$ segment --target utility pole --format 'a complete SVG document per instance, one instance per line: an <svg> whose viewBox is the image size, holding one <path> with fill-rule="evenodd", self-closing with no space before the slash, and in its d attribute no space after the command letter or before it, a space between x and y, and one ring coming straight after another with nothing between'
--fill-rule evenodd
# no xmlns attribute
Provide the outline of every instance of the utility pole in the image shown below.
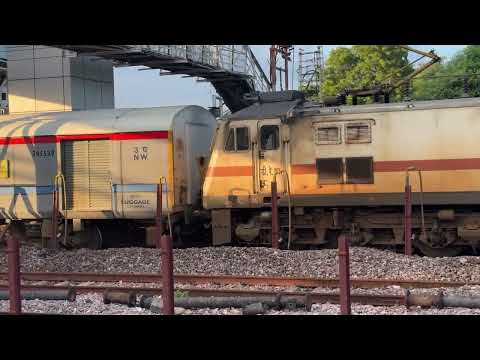
<svg viewBox="0 0 480 360"><path fill-rule="evenodd" d="M277 60L277 49L275 45L271 45L270 50L270 80L273 92L274 91L276 91L276 82Z"/></svg>
<svg viewBox="0 0 480 360"><path fill-rule="evenodd" d="M300 87L304 89L304 91L311 92L318 94L321 98L321 85L323 81L324 64L323 45L318 45L316 50L314 51L307 52L303 49L299 49L299 69L298 67L299 83Z"/></svg>
<svg viewBox="0 0 480 360"><path fill-rule="evenodd" d="M288 84L288 74L289 76L288 67L288 62L292 60L290 56L294 48L292 45L271 45L270 50L270 81L272 85L272 90L275 91L276 89L276 71L283 71L285 75L285 88L287 91L289 87ZM284 68L277 68L277 55L280 54L284 60Z"/></svg>

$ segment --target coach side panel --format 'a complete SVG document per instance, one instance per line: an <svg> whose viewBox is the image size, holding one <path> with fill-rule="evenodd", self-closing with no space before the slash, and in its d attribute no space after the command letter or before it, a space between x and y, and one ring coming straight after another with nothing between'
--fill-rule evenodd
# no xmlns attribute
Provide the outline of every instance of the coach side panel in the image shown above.
<svg viewBox="0 0 480 360"><path fill-rule="evenodd" d="M169 193L169 204L170 208L174 205L173 200L173 194L167 191L167 186L172 188L173 175L172 152L172 135L170 131L162 131L134 140L123 140L120 145L121 163L121 167L120 182L113 184L114 189L115 203L120 204L122 212L119 216L125 218L131 218L146 219L155 217L157 202L157 187L161 177L165 178L167 185L163 185L163 211L167 212L167 201L166 197Z"/></svg>
<svg viewBox="0 0 480 360"><path fill-rule="evenodd" d="M51 216L53 183L57 170L57 144L55 138L50 136L40 136L38 137L16 137L0 138L0 217L11 219L32 219L43 218Z"/></svg>

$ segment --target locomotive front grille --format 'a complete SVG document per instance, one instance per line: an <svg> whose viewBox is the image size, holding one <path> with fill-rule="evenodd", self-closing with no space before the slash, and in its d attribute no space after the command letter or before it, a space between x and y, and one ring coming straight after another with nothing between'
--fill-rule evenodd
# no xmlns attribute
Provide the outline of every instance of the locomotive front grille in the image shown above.
<svg viewBox="0 0 480 360"><path fill-rule="evenodd" d="M62 163L66 186L66 201L68 210L94 209L99 210L111 210L111 144L109 140L79 140L77 141L68 141L62 142Z"/></svg>

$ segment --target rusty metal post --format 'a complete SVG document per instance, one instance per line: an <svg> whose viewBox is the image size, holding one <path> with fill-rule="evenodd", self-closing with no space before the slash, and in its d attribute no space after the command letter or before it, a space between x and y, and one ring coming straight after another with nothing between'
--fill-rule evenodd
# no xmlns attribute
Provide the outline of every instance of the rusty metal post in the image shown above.
<svg viewBox="0 0 480 360"><path fill-rule="evenodd" d="M340 235L338 242L339 269L339 281L340 301L340 305L341 315L351 315L350 285L349 257L349 239L344 235Z"/></svg>
<svg viewBox="0 0 480 360"><path fill-rule="evenodd" d="M405 248L405 255L412 255L412 205L411 201L412 199L411 186L409 181L409 177L408 172L406 176L405 193L405 199L404 228L404 232L405 240L404 238Z"/></svg>
<svg viewBox="0 0 480 360"><path fill-rule="evenodd" d="M271 203L272 209L271 214L272 212L272 248L277 249L279 248L279 223L278 206L277 185L276 180L275 180L271 182Z"/></svg>
<svg viewBox="0 0 480 360"><path fill-rule="evenodd" d="M9 298L10 302L10 313L16 315L21 315L21 291L20 268L20 258L19 254L20 250L19 240L17 235L15 231L11 231L7 234L8 272Z"/></svg>
<svg viewBox="0 0 480 360"><path fill-rule="evenodd" d="M162 305L164 315L174 315L174 291L173 268L173 259L172 240L170 236L166 235L161 237L162 269L162 297L163 307Z"/></svg>
<svg viewBox="0 0 480 360"><path fill-rule="evenodd" d="M156 219L155 217L156 223L156 236L155 238L156 248L161 248L161 238L163 234L163 225L162 221L163 201L162 197L163 187L161 181L157 186L157 198Z"/></svg>

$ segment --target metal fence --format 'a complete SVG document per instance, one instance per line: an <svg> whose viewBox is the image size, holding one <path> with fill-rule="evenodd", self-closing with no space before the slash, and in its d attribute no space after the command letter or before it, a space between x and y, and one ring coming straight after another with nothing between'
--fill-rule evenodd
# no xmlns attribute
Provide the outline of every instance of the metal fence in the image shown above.
<svg viewBox="0 0 480 360"><path fill-rule="evenodd" d="M183 59L209 67L248 76L252 79L256 91L270 91L271 87L269 82L253 53L248 45L128 45L132 50L146 52L150 52L154 54Z"/></svg>

